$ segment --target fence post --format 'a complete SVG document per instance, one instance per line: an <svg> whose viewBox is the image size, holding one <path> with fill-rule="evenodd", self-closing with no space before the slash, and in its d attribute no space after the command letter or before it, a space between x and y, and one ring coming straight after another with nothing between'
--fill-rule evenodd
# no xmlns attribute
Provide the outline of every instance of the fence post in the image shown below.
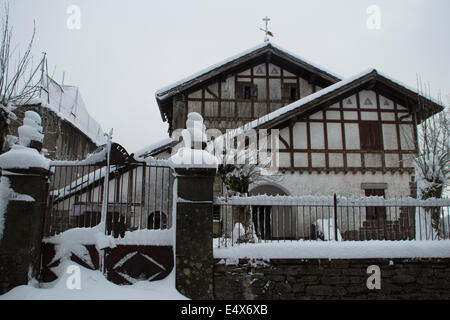
<svg viewBox="0 0 450 320"><path fill-rule="evenodd" d="M2 170L0 193L2 205L0 205L0 225L3 220L3 230L0 230L0 295L19 285L27 284L29 280L39 275L40 267L41 242L43 233L46 202L47 198L49 173L48 162L39 152L42 146L42 140L33 140L37 135L32 136L31 141L22 135L19 130L19 140L21 144L15 146L9 151L0 156L0 166ZM32 111L27 111L24 117L35 121L35 126L40 127L40 117ZM28 127L21 132L29 133Z"/></svg>
<svg viewBox="0 0 450 320"><path fill-rule="evenodd" d="M337 229L338 231L337 224L337 196L335 193L333 198L334 202L334 231L335 241L338 241L338 236Z"/></svg>
<svg viewBox="0 0 450 320"><path fill-rule="evenodd" d="M175 250L176 254L176 288L184 295L192 299L213 299L213 293L213 186L216 169L206 168L177 168L176 171L178 183L178 188L177 192L178 196L176 219L176 246Z"/></svg>

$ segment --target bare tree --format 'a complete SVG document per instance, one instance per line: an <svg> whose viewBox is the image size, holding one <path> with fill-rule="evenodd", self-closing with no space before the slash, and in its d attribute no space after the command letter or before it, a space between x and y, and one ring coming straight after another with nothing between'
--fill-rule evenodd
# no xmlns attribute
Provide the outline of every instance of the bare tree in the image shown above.
<svg viewBox="0 0 450 320"><path fill-rule="evenodd" d="M268 175L268 170L273 164L274 156L273 152L278 152L271 143L270 147L271 151L269 156L263 156L267 150L267 140L271 141L272 137L264 136L259 142L259 149L257 139L258 135L255 130L242 130L242 128L232 130L228 130L223 137L227 142L227 149L218 168L218 173L225 188L226 196L240 195L244 196L248 195L251 184L262 181L275 181L279 176L275 174ZM232 213L233 229L233 238L238 237L236 242L254 242L256 236L251 207L247 206L235 206ZM278 134L273 138L278 140ZM219 144L224 142L222 140Z"/></svg>
<svg viewBox="0 0 450 320"><path fill-rule="evenodd" d="M418 116L423 120L418 126L417 134L418 150L418 156L414 159L414 163L416 170L416 179L418 186L418 195L421 199L436 198L441 198L450 176L450 116L448 108L444 108L442 111L437 113L426 106L419 94ZM424 88L423 84L418 80L419 93L423 96L430 97L429 88ZM439 97L439 104L443 105L442 101Z"/></svg>
<svg viewBox="0 0 450 320"><path fill-rule="evenodd" d="M40 79L36 75L39 68L44 62L44 58L36 68L31 67L31 51L36 31L35 24L33 27L33 33L24 53L16 52L18 46L12 47L12 28L9 22L9 8L6 3L4 10L4 14L0 28L1 37L0 50L0 148L2 148L4 143L4 138L8 130L9 121L16 119L13 112L15 105L22 105L28 103L35 95L39 90ZM13 59L17 60L13 66Z"/></svg>
<svg viewBox="0 0 450 320"><path fill-rule="evenodd" d="M418 126L417 133L418 154L413 161L416 173L416 180L418 192L418 197L423 200L431 198L441 198L449 181L450 175L450 116L448 107L437 113L426 106L423 97L430 99L430 87L424 86L422 82L418 77L418 90L419 94L418 117L423 120ZM431 207L429 208L423 208L420 219L427 221L431 218L430 222L435 232L438 234L442 231L441 220L443 213L439 207ZM441 97L438 104L443 105Z"/></svg>

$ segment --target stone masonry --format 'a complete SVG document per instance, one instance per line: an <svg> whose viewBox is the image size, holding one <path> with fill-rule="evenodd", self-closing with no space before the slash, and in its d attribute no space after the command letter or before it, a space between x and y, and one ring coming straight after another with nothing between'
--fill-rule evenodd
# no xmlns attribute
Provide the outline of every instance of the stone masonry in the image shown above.
<svg viewBox="0 0 450 320"><path fill-rule="evenodd" d="M326 299L450 299L450 257L441 259L347 259L343 260L311 259L306 260L292 259L273 259L269 262L260 260L240 259L237 264L226 264L222 259L215 259L214 272L214 298L227 300L240 299L252 300L259 299L284 300ZM380 267L381 275L381 289L368 289L366 283L369 276L366 269L371 265L376 265Z"/></svg>

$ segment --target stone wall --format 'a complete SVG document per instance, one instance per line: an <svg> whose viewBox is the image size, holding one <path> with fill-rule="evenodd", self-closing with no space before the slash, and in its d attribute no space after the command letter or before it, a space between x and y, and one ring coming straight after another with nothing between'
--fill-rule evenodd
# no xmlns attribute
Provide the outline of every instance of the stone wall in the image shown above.
<svg viewBox="0 0 450 320"><path fill-rule="evenodd" d="M315 299L450 299L450 257L440 259L350 259L344 260L310 259L306 260L292 259L273 259L269 262L260 260L240 259L237 264L226 264L222 259L215 259L214 270L214 295L216 299L232 300L236 299L255 300L253 299L290 300ZM368 289L366 283L371 274L367 274L367 268L372 265L377 265L381 272L381 289Z"/></svg>

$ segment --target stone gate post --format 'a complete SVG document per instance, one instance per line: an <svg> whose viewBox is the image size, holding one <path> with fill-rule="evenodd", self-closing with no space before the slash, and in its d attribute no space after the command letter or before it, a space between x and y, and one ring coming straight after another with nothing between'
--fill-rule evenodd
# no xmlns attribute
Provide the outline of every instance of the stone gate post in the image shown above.
<svg viewBox="0 0 450 320"><path fill-rule="evenodd" d="M40 154L43 136L39 136L40 118L35 112L27 111L24 122L24 130L19 131L20 144L16 145L9 151L0 156L0 167L2 173L0 179L0 224L3 228L0 232L0 295L17 286L27 284L29 280L39 274L41 245L47 196L49 171L48 165L49 161Z"/></svg>
<svg viewBox="0 0 450 320"><path fill-rule="evenodd" d="M193 112L188 115L186 126L182 133L185 146L177 151L170 159L175 166L175 172L177 176L176 235L175 253L176 281L176 288L184 295L192 299L213 299L213 293L213 186L218 164L217 158L204 150L206 146L206 136L202 118L200 114Z"/></svg>
<svg viewBox="0 0 450 320"><path fill-rule="evenodd" d="M184 295L192 299L213 299L213 221L212 217L213 207L213 183L216 170L196 168L186 169L179 168L175 170L178 177L178 194L176 224L176 288Z"/></svg>

